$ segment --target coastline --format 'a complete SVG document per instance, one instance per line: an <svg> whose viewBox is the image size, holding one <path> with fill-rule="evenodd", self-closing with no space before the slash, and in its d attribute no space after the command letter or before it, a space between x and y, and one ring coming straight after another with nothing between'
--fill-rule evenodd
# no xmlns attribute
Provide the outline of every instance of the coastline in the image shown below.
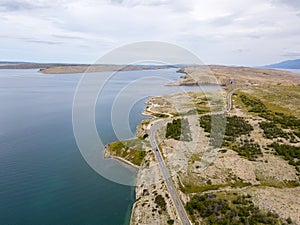
<svg viewBox="0 0 300 225"><path fill-rule="evenodd" d="M129 225L142 225L153 224L153 220L157 222L156 224L165 224L168 220L174 221L174 225L178 225L180 224L178 216L173 204L172 200L168 195L168 191L161 174L150 144L149 145L143 145L142 150L146 152L145 157L140 166L138 166L127 160L119 156L112 155L108 147L111 143L105 146L104 155L105 158L112 158L132 167L137 170L136 184L134 188L135 190L135 202L132 204ZM144 103L148 105L141 114L149 116L151 118L141 121L140 123L136 128L136 138L142 137L147 140L149 138L144 136L147 134L147 129L151 121L162 118L156 116L160 113L155 103L156 97L149 97L149 99ZM167 206L163 209L159 206L151 196L159 196L163 196ZM144 201L146 197L152 210L145 210L145 205ZM166 115L173 117L170 112L174 111L170 108L167 110L172 110Z"/></svg>
<svg viewBox="0 0 300 225"><path fill-rule="evenodd" d="M261 160L253 161L246 159L239 155L232 149L226 147L226 152L217 155L215 161L207 167L206 172L200 170L202 165L206 165L206 157L211 157L210 152L206 152L206 145L209 141L203 127L197 126L198 120L188 113L189 105L185 98L178 93L168 95L151 97L146 102L147 106L142 114L150 117L150 123L157 119L176 118L178 113L169 102L175 102L180 105L180 113L184 114L191 123L192 142L182 142L171 139L164 141L161 146L162 155L164 156L171 171L176 171L178 165L184 166L180 169L182 174L172 177L183 204L187 204L195 194L200 194L204 192L219 193L229 194L235 192L242 192L239 185L251 184L246 188L242 190L246 193L255 193L253 200L256 206L267 212L269 204L276 206L276 212L280 214L281 219L291 216L293 220L297 221L296 214L286 208L282 211L278 210L282 206L288 204L284 201L280 204L275 205L270 199L265 199L268 204L258 200L255 196L264 193L273 193L281 195L284 199L297 192L298 188L291 188L289 193L280 192L281 188L267 189L269 187L257 187L257 179L262 179L258 173L263 171L268 176L272 176L274 169L276 172L279 180L296 179L295 171L281 159L266 153ZM174 209L174 205L172 201L168 196L168 191L161 176L153 151L148 151L144 160L138 168L135 191L135 201L132 207L130 219L130 225L144 225L153 224L153 220L158 224L165 224L172 220L172 224L181 224L177 213ZM228 88L236 87L229 84L232 78L238 85L254 88L264 84L291 85L295 78L292 73L284 73L282 78L277 71L261 69L252 69L253 76L247 75L249 68L231 68L226 71L227 67L216 66L212 68L217 82L222 84ZM254 127L254 132L250 135L256 140L260 140L264 137L257 137L259 129L259 124L246 112L233 105L229 117L237 116L243 118L247 118L248 122ZM189 98L194 107L194 102L198 102L197 106L201 113L206 106L205 97L191 92ZM169 85L187 85L190 81L188 75L198 68L187 68L184 72L186 75L183 80ZM161 196L165 205L163 210L155 201L157 196ZM274 71L274 81L269 82L269 79L272 74L266 74ZM142 122L137 127L137 135L139 128L147 124ZM190 149L192 151L182 152L183 146ZM122 157L113 157L127 163ZM286 173L280 173L283 167ZM203 77L200 70L199 79ZM292 86L298 85L295 81ZM148 130L144 128L143 133ZM226 171L222 169L225 165ZM289 78L288 80L284 81L285 78ZM279 162L280 166L276 166ZM232 174L228 172L232 170ZM200 142L196 140L203 140ZM241 163L236 164L237 161Z"/></svg>
<svg viewBox="0 0 300 225"><path fill-rule="evenodd" d="M125 164L130 166L136 169L140 169L138 168L140 167L127 160L121 157L112 155L110 153L108 150L107 144L104 149L104 158L106 159L110 159L108 158L118 160Z"/></svg>

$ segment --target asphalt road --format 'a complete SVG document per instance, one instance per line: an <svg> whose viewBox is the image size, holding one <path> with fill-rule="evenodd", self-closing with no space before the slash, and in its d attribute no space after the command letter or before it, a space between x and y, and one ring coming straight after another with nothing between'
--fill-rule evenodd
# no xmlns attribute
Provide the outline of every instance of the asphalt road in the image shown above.
<svg viewBox="0 0 300 225"><path fill-rule="evenodd" d="M231 91L230 91L227 96L227 109L225 110L230 111L231 109L232 101L231 100L232 94L237 90L235 89Z"/></svg>
<svg viewBox="0 0 300 225"><path fill-rule="evenodd" d="M149 134L151 146L155 154L157 160L168 190L171 198L175 206L178 215L180 220L183 225L191 225L190 221L183 205L178 194L173 182L168 170L166 166L160 151L155 140L155 131L160 127L165 125L168 121L169 120L163 120L165 121L161 121L154 124L150 127Z"/></svg>
<svg viewBox="0 0 300 225"><path fill-rule="evenodd" d="M155 140L155 131L159 128L163 126L165 126L166 123L170 121L170 119L166 119L168 120L163 120L155 123L151 126L150 127L149 131L150 143L153 150L155 154L157 160L168 190L175 207L180 220L183 225L191 225L190 221L183 205L178 194L171 177L163 159L163 158L157 144ZM232 95L236 89L235 89L228 93L227 98L227 107L226 111L229 112L231 108L231 99ZM219 112L217 113L221 113L223 112Z"/></svg>

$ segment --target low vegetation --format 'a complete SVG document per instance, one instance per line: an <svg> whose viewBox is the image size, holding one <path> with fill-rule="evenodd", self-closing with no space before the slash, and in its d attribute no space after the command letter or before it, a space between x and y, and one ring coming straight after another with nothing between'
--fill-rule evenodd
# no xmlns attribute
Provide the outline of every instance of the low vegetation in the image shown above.
<svg viewBox="0 0 300 225"><path fill-rule="evenodd" d="M185 141L191 141L191 132L189 126L188 120L186 119L174 119L172 122L167 124L166 134L166 138L172 138L176 140Z"/></svg>
<svg viewBox="0 0 300 225"><path fill-rule="evenodd" d="M300 135L300 119L293 115L291 110L284 109L279 106L272 104L268 106L261 100L249 95L245 93L239 93L238 98L247 109L250 112L252 112L265 119L267 121L260 122L259 126L262 130L265 138L270 139L275 141L268 146L274 149L276 154L283 156L283 158L289 162L289 164L295 166L299 175L300 171L300 147L293 146L292 144L279 144L278 141L283 141L279 138L285 139L291 143L298 143ZM273 87L273 89L278 89L282 90L287 94L291 94L288 87ZM273 99L270 93L264 94L262 99L269 100ZM283 101L282 99L285 99L285 101L290 101L282 96L282 93L273 92L277 95L281 95L278 98ZM292 94L295 94L300 89L295 87L292 90ZM258 89L258 91L262 91Z"/></svg>
<svg viewBox="0 0 300 225"><path fill-rule="evenodd" d="M228 187L236 188L240 188L244 187L249 186L249 183L244 183L241 181L237 180L236 179L234 183L222 184L211 184L211 181L209 180L208 179L207 184L199 185L197 185L192 182L184 182L184 186L180 183L179 182L179 187L182 192L186 194L197 193L201 192L208 191L216 190Z"/></svg>
<svg viewBox="0 0 300 225"><path fill-rule="evenodd" d="M248 135L253 129L253 127L246 121L242 117L234 116L225 118L224 115L205 115L200 117L200 126L205 129L203 130L206 132L212 133L211 132L213 128L212 125L216 126L220 130L223 126L227 126L226 127L224 131L224 135L226 136L225 140L228 141L232 141L236 140L236 138L241 136L242 135Z"/></svg>
<svg viewBox="0 0 300 225"><path fill-rule="evenodd" d="M203 129L204 127L204 131L210 134L210 145L214 147L218 147L222 146L224 135L226 127L226 119L225 115L205 115L200 117L200 125Z"/></svg>
<svg viewBox="0 0 300 225"><path fill-rule="evenodd" d="M194 104L193 106L195 110L194 110L193 114L202 114L209 113L210 111L210 107L208 105L208 100L204 94L202 93L204 92L188 92Z"/></svg>
<svg viewBox="0 0 300 225"><path fill-rule="evenodd" d="M288 136L286 132L285 132L280 128L273 122L261 122L259 126L263 130L265 138L272 139L280 137L284 138L288 138Z"/></svg>
<svg viewBox="0 0 300 225"><path fill-rule="evenodd" d="M268 111L266 107L261 100L255 98L251 98L244 94L240 94L239 97L243 103L248 109L249 113L250 112L260 113L262 115Z"/></svg>
<svg viewBox="0 0 300 225"><path fill-rule="evenodd" d="M249 140L245 138L243 139L240 137L245 136L249 136L253 128L244 118L236 116L228 117L225 120L223 115L207 115L200 117L200 125L205 131L210 133L212 141L212 146L217 147L220 141L222 142L221 146L230 148L235 151L240 155L250 160L255 160L257 157L262 155L262 153L259 144L255 142L251 139ZM218 128L215 129L216 135L212 133L214 128L212 127L213 121L212 123L213 118L216 121L214 126ZM222 126L226 126L224 133L224 141L222 134ZM217 137L220 140L216 140Z"/></svg>
<svg viewBox="0 0 300 225"><path fill-rule="evenodd" d="M286 220L280 219L278 214L276 214L270 211L265 212L254 206L250 195L239 195L235 193L229 195L227 192L225 196L213 194L198 194L193 196L190 201L186 204L186 208L192 220L195 224L199 224L197 221L200 216L203 220L204 224L215 225L239 225L246 224L250 225L259 224L291 224L292 222L290 219Z"/></svg>
<svg viewBox="0 0 300 225"><path fill-rule="evenodd" d="M255 142L254 141L253 139L247 140L249 139L241 139L240 142L235 143L231 145L232 150L236 151L239 155L246 158L251 161L255 161L259 156L262 156L262 152L259 144Z"/></svg>
<svg viewBox="0 0 300 225"><path fill-rule="evenodd" d="M169 219L167 222L167 224L172 225L174 224L174 220L173 219Z"/></svg>
<svg viewBox="0 0 300 225"><path fill-rule="evenodd" d="M228 117L226 126L225 135L232 138L233 141L237 139L236 138L241 136L242 135L249 135L253 128L244 118L236 116L232 116L234 117Z"/></svg>
<svg viewBox="0 0 300 225"><path fill-rule="evenodd" d="M266 86L252 86L251 88L244 90L238 92L238 98L235 99L240 102L239 95L245 95L249 99L259 99L265 106L270 111L282 113L288 115L292 115L299 118L300 112L300 86L287 86L270 85Z"/></svg>
<svg viewBox="0 0 300 225"><path fill-rule="evenodd" d="M157 195L155 198L154 202L156 203L158 209L159 208L161 209L158 211L160 215L162 212L162 211L166 211L166 205L167 205L165 200L163 196L161 195Z"/></svg>
<svg viewBox="0 0 300 225"><path fill-rule="evenodd" d="M273 143L272 144L268 146L271 147L276 151L276 153L284 157L284 159L288 161L290 165L291 165L295 166L299 174L300 172L300 147L293 146L285 144L279 144L275 142Z"/></svg>
<svg viewBox="0 0 300 225"><path fill-rule="evenodd" d="M133 139L131 140L114 142L108 145L108 147L107 151L113 156L121 157L122 158L134 164L135 165L140 166L143 161L146 154L146 152L142 150L144 143L145 145L144 140L138 139Z"/></svg>
<svg viewBox="0 0 300 225"><path fill-rule="evenodd" d="M277 138L280 137L285 139L296 144L297 140L297 136L299 139L300 133L300 119L292 115L274 110L270 109L260 100L251 96L251 97L245 94L239 94L239 98L244 105L248 110L250 112L256 113L259 116L267 120L266 122L261 122L260 127L264 132L264 136L269 139ZM287 132L282 129L287 129L291 131Z"/></svg>

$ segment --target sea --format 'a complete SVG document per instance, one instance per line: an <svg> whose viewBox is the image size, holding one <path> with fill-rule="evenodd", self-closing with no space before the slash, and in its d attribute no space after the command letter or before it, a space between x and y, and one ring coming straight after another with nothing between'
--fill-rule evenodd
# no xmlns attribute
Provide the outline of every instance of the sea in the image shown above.
<svg viewBox="0 0 300 225"><path fill-rule="evenodd" d="M133 95L136 99L129 110L128 121L130 131L124 130L122 138L134 138L136 126L146 117L140 114L146 107L145 102L148 97L182 91L181 87L164 86L169 82L181 80L180 75L175 67L171 69L132 71L126 71L114 73L72 74L40 74L37 69L22 69L0 70L0 224L11 225L51 225L55 224L66 225L80 225L84 224L93 225L125 225L129 224L131 209L135 199L134 186L123 185L96 172L84 159L77 145L73 130L72 119L72 110L74 97L79 85L84 76L99 76L103 85L99 93L99 97L95 104L95 122L99 138L104 145L120 139L113 128L119 124L113 123L111 118L114 111L114 117L124 117L121 111L113 110L120 102L126 106L126 101ZM102 158L101 162L112 170L121 170L131 179L135 180L136 170L116 160L110 159L103 159L103 148L99 150L99 158ZM186 87L185 90L191 90L195 87Z"/></svg>
<svg viewBox="0 0 300 225"><path fill-rule="evenodd" d="M277 68L271 68L273 69L286 71L295 73L300 74L300 69L291 69Z"/></svg>

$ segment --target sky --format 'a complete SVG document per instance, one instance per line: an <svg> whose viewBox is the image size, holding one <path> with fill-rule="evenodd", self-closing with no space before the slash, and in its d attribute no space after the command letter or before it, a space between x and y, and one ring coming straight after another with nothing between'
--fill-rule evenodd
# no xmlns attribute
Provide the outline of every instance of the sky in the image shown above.
<svg viewBox="0 0 300 225"><path fill-rule="evenodd" d="M0 61L64 62L71 63L94 63L100 57L118 47L136 42L147 41L159 41L174 44L184 48L194 53L206 64L257 66L293 59L300 58L300 0L171 0L32 0L0 0Z"/></svg>

